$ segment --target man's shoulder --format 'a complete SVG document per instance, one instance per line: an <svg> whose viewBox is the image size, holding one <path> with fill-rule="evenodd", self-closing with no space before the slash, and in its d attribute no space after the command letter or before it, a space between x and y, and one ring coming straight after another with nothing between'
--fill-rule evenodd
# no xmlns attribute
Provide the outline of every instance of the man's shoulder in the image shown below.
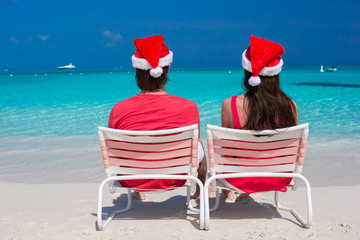
<svg viewBox="0 0 360 240"><path fill-rule="evenodd" d="M198 111L198 108L195 102L191 100L184 98L176 96L170 96L171 100L167 103L170 105L175 106L179 109L181 109L189 111L193 110L194 111Z"/></svg>
<svg viewBox="0 0 360 240"><path fill-rule="evenodd" d="M127 107L130 106L134 103L136 102L137 98L137 96L135 96L122 100L115 104L113 108L117 108L116 109Z"/></svg>
<svg viewBox="0 0 360 240"><path fill-rule="evenodd" d="M173 100L174 101L180 102L185 104L194 105L196 106L195 102L194 102L191 100L184 98L176 96L170 95L169 94L169 98Z"/></svg>

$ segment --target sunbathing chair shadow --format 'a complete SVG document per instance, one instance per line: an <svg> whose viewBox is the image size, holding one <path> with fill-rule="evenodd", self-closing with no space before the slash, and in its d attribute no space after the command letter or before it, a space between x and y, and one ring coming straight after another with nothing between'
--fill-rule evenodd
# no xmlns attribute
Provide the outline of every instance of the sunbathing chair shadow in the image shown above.
<svg viewBox="0 0 360 240"><path fill-rule="evenodd" d="M165 219L169 220L174 219L184 219L190 221L193 226L196 227L198 226L198 213L194 213L187 210L186 196L178 195L165 200L160 202L156 202L149 200L140 201L140 200L133 199L132 203L131 210L115 216L113 220L146 220L160 220ZM104 207L103 206L102 219L103 220L107 219L111 214L111 213L117 209L122 208L127 205L127 198L126 194L122 194L116 199L114 199L112 206ZM98 215L96 213L92 213L93 217ZM196 207L196 203L194 203L194 207Z"/></svg>
<svg viewBox="0 0 360 240"><path fill-rule="evenodd" d="M292 223L300 227L302 226L298 222L286 217L283 217L273 203L265 203L256 201L252 198L245 200L237 200L234 202L225 202L225 200L222 196L221 201L219 208L215 211L211 213L211 218L214 219L274 219L283 219L291 222ZM210 204L214 204L216 200L215 198L210 198Z"/></svg>
<svg viewBox="0 0 360 240"><path fill-rule="evenodd" d="M238 200L234 202L227 202L223 199L221 199L222 202L219 207L218 210L211 213L211 219L244 219L261 218L268 219L277 218L281 218L281 216L274 206L269 203L264 203L258 202L251 198L251 201L240 201ZM215 199L210 199L214 200L215 203Z"/></svg>

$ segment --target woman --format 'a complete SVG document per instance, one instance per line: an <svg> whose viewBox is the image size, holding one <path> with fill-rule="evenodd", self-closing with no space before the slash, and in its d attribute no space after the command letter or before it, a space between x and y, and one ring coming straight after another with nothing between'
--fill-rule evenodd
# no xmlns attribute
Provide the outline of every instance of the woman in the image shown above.
<svg viewBox="0 0 360 240"><path fill-rule="evenodd" d="M281 58L285 51L281 45L262 38L250 36L250 47L242 54L242 64L245 70L244 83L246 90L245 94L228 98L222 103L221 121L223 127L258 131L268 129L275 129L289 127L297 125L298 119L296 104L281 90L279 82L279 74L282 68L283 62ZM241 178L225 179L228 183L246 193L239 194L241 198L251 193L274 190L281 191L286 191L286 186L290 183L291 179L287 178L273 178L258 177L254 178ZM223 192L227 198L234 199L235 197L232 191L227 190Z"/></svg>

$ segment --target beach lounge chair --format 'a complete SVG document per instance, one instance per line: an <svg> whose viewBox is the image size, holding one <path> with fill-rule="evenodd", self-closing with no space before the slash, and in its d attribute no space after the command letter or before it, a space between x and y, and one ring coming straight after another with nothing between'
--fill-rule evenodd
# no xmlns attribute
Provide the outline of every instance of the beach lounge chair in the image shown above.
<svg viewBox="0 0 360 240"><path fill-rule="evenodd" d="M187 190L187 205L190 210L199 213L199 217L200 229L203 229L204 221L203 185L197 176L198 124L189 126L167 130L147 131L136 131L118 130L98 126L98 131L106 177L100 184L98 196L98 203L97 222L99 230L104 230L116 214L124 212L130 209L132 200L131 191L136 189L127 188L121 185L118 180L159 179L171 179L188 180L186 185L179 187ZM127 193L127 205L122 209L117 210L111 213L107 219L103 221L102 207L103 187L108 183L111 194L118 190L125 190ZM193 207L190 202L190 192L195 190L196 184L198 185L200 192L200 208L198 209ZM150 193L167 191L162 189L149 191L145 193Z"/></svg>
<svg viewBox="0 0 360 240"><path fill-rule="evenodd" d="M294 178L288 187L295 191L300 180L304 182L306 187L307 211L307 221L304 221L294 209L284 207L280 205L278 191L275 191L275 204L278 209L290 211L299 222L306 228L310 227L312 219L312 212L311 191L309 181L302 175L301 175L308 133L308 124L303 124L293 127L274 130L266 130L257 132L248 130L240 130L207 125L207 134L210 172L210 176L204 184L205 210L205 229L209 230L210 213L218 208L219 204L219 195L220 189L239 190L224 183L224 178L261 177L287 177ZM209 204L209 194L207 190L209 186L212 191L216 193L216 198L214 206L210 209Z"/></svg>

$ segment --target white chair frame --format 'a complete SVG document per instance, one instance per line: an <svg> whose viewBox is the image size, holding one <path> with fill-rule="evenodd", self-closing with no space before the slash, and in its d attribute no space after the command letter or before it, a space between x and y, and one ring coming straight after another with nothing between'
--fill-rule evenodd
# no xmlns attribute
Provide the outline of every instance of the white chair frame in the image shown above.
<svg viewBox="0 0 360 240"><path fill-rule="evenodd" d="M294 185L288 185L295 191L300 180L305 183L306 190L307 210L307 215L306 222L293 208L284 207L280 204L278 191L275 191L274 199L276 207L281 210L289 211L301 224L303 227L308 228L311 226L312 218L312 211L311 190L309 181L301 174L308 134L308 123L296 126L282 129L258 131L240 130L232 129L209 125L207 125L207 133L209 157L210 176L204 184L205 210L205 229L209 231L210 225L210 212L215 211L219 205L219 199L220 189L239 190L235 188L230 188L223 186L216 185L216 179L251 177L289 177L293 178ZM234 141L259 142L258 145L264 142L270 143L288 139L299 139L298 145L292 145L293 148L297 147L296 154L294 154L292 163L286 162L273 166L260 166L254 167L234 166L223 164L218 164L214 146L214 139L229 139ZM211 208L209 206L209 194L207 190L210 188L216 195L215 205ZM282 171L292 171L292 173L282 173ZM228 174L222 174L222 172L233 172Z"/></svg>
<svg viewBox="0 0 360 240"><path fill-rule="evenodd" d="M199 214L199 228L204 229L204 197L203 184L197 177L197 161L198 139L198 124L166 130L146 131L135 131L111 129L99 126L98 131L100 143L106 175L107 176L100 184L98 195L98 200L97 223L99 230L104 230L116 214L128 211L132 204L131 190L137 190L121 186L118 180L160 179L171 179L186 180L190 181L191 185L187 184L176 188L182 188L186 189L187 197L187 205L190 210ZM146 152L139 152L141 149L130 149L137 150L136 157L147 159L150 153L152 157L157 155L156 151L169 150L176 152L177 142L182 141L187 141L180 146L186 153L179 153L187 156L178 158L178 166L172 166L172 160L164 161L166 168L141 168L125 167L120 164L125 162L135 164L134 166L139 167L138 163L132 161L124 150L108 151L107 140L123 141L127 143L156 144L158 148L152 151L152 146L147 147ZM123 208L112 212L105 221L102 219L103 189L107 183L112 194L117 190L126 190L127 194L127 205ZM200 195L199 209L192 206L190 199L191 192L195 190L196 185L199 187ZM152 190L146 193L157 193L166 191L168 190ZM175 142L175 146L168 147L167 144L171 144ZM118 176L118 174L130 174L125 176ZM186 175L172 175L174 174L188 174ZM163 144L165 149L161 149ZM146 160L141 163L146 164ZM158 159L162 159L160 155Z"/></svg>

